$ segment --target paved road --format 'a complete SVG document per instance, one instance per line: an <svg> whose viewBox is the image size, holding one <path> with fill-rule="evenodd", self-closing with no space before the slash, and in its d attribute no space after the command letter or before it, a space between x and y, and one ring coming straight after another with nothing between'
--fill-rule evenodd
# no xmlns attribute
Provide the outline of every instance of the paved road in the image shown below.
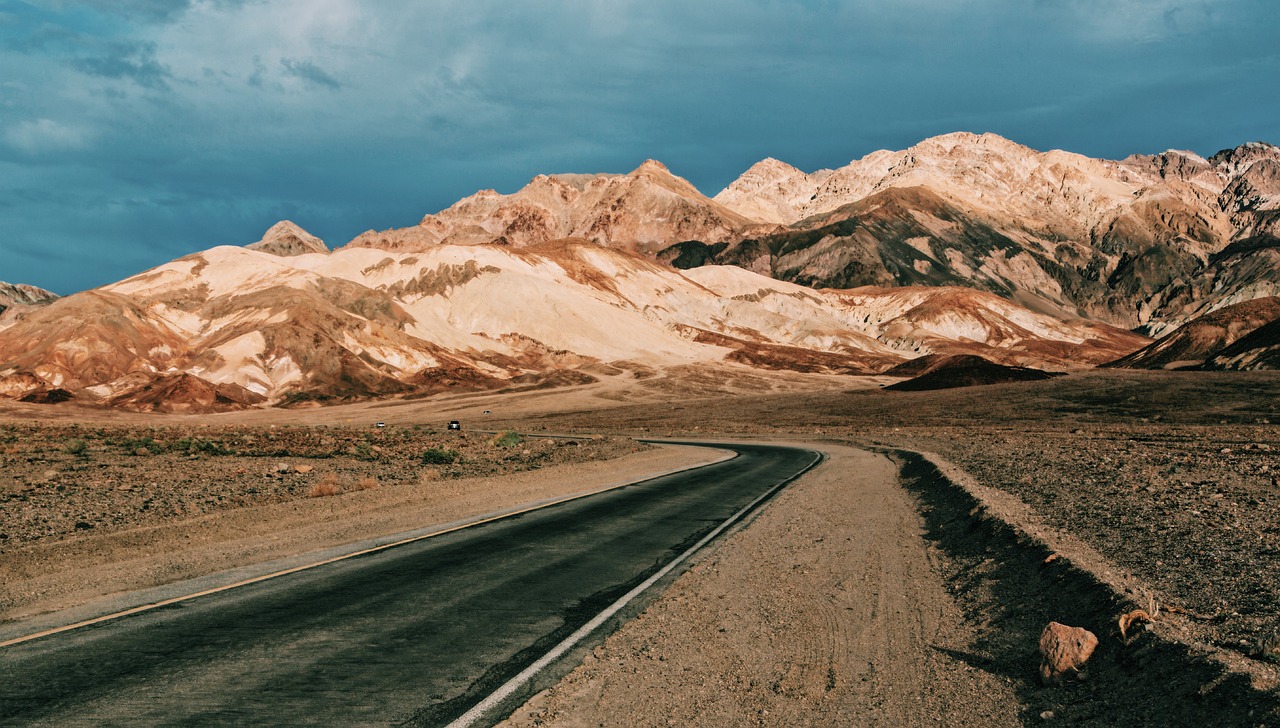
<svg viewBox="0 0 1280 728"><path fill-rule="evenodd" d="M96 625L0 649L0 725L439 725L456 717L760 494L806 467L815 457L810 451L761 446L732 446L738 458L683 474L668 476L527 514Z"/></svg>

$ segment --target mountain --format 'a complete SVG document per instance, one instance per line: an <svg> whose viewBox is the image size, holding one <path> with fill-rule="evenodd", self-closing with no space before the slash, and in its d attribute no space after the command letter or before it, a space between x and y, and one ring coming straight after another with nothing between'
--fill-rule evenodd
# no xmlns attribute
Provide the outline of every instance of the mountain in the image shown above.
<svg viewBox="0 0 1280 728"><path fill-rule="evenodd" d="M770 229L707 198L686 180L676 176L660 163L649 159L629 174L573 174L539 175L514 194L504 196L492 190L482 190L435 214L428 215L415 227L362 234L349 243L347 247L368 247L400 252L421 251L438 244L500 244L521 247L567 238L580 238L605 246L647 251L663 248L682 240L696 239L711 242L736 240L745 235Z"/></svg>
<svg viewBox="0 0 1280 728"><path fill-rule="evenodd" d="M329 253L328 247L320 239L310 234L291 221L283 220L269 228L261 240L245 247L251 250L256 250L284 257L314 253Z"/></svg>
<svg viewBox="0 0 1280 728"><path fill-rule="evenodd" d="M112 285L60 299L0 333L0 393L18 398L59 390L78 400L147 411L213 411L266 404L292 406L461 390L522 386L705 371L720 380L750 370L786 370L835 374L874 374L923 353L975 353L1008 363L1061 368L1116 358L1148 342L1132 333L1085 321L1064 322L971 289L923 288L815 291L732 267L705 267L682 273L635 252L606 248L584 240L563 240L517 247L498 245L438 245L409 253L359 247L284 257L258 250L225 246L190 255Z"/></svg>
<svg viewBox="0 0 1280 728"><path fill-rule="evenodd" d="M59 299L56 294L37 287L25 284L12 284L0 281L0 329L11 325L33 308L45 305Z"/></svg>
<svg viewBox="0 0 1280 728"><path fill-rule="evenodd" d="M1200 316L1153 343L1125 357L1105 365L1109 367L1144 369L1171 369L1197 366L1212 358L1216 358L1221 351L1255 330L1280 318L1280 297L1264 297L1225 307Z"/></svg>
<svg viewBox="0 0 1280 728"><path fill-rule="evenodd" d="M1280 292L1280 147L1252 142L1207 158L1177 150L1110 161L1059 151L1039 152L992 134L955 133L929 139L902 151L877 151L838 169L806 173L771 158L757 164L713 198L720 205L759 222L781 226L771 233L732 240L688 239L660 252L659 257L680 267L731 263L780 279L817 287L876 285L960 285L990 291L1046 312L1091 318L1159 334L1220 306Z"/></svg>

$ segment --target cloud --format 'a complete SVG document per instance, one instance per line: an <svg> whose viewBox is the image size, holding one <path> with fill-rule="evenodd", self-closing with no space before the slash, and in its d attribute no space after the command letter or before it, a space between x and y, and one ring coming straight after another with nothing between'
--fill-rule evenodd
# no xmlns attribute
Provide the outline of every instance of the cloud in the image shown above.
<svg viewBox="0 0 1280 728"><path fill-rule="evenodd" d="M60 291L115 280L181 253L217 244L249 242L280 217L289 217L336 245L367 229L411 224L481 187L512 191L540 171L625 172L652 156L712 194L757 159L772 155L809 169L840 164L878 148L903 148L929 135L962 129L999 132L1031 146L1110 156L1175 147L1209 153L1247 139L1280 140L1280 97L1259 92L1260 80L1280 74L1270 0L912 0L884 3L813 0L549 0L532 4L497 0L0 0L0 207L13 245L66 245L89 260L71 284L69 267L26 268L35 282ZM0 271L16 270L0 248Z"/></svg>
<svg viewBox="0 0 1280 728"><path fill-rule="evenodd" d="M86 131L52 119L42 118L21 122L5 131L4 138L8 145L26 155L36 156L52 152L72 151L86 147L89 142L89 135Z"/></svg>
<svg viewBox="0 0 1280 728"><path fill-rule="evenodd" d="M171 74L168 68L157 61L155 43L113 43L106 46L100 55L78 59L73 62L74 67L89 75L111 79L127 79L145 88L162 89L167 87Z"/></svg>
<svg viewBox="0 0 1280 728"><path fill-rule="evenodd" d="M335 90L339 89L343 86L331 75L309 60L297 60L283 57L280 62L286 74L291 77L301 80L310 85Z"/></svg>

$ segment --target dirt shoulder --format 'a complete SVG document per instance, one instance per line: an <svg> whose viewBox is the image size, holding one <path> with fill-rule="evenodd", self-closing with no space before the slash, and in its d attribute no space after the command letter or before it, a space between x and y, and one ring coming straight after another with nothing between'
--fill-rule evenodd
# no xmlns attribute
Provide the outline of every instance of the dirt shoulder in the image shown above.
<svg viewBox="0 0 1280 728"><path fill-rule="evenodd" d="M533 470L486 477L407 479L367 490L353 490L331 497L294 499L223 509L190 518L173 517L146 525L6 548L0 557L0 623L76 606L87 613L114 600L110 596L196 578L238 567L303 556L319 550L464 519L525 504L577 494L719 459L724 453L704 449L667 446L651 449L632 446L608 459L552 465Z"/></svg>
<svg viewBox="0 0 1280 728"><path fill-rule="evenodd" d="M782 492L746 529L737 532L675 582L657 602L609 638L559 684L538 695L512 715L506 726L827 725L1019 725L1019 702L1007 679L974 668L963 659L978 636L954 602L933 565L936 556L923 536L924 524L910 495L898 485L896 466L883 456L836 445L822 445L830 459Z"/></svg>

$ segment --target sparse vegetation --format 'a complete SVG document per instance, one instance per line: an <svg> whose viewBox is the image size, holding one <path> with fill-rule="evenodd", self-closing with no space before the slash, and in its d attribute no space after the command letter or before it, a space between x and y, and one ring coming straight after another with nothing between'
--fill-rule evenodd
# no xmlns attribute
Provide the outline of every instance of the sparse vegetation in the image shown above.
<svg viewBox="0 0 1280 728"><path fill-rule="evenodd" d="M379 485L379 484L376 478L372 476L366 476L357 481L356 489L364 491L376 489Z"/></svg>
<svg viewBox="0 0 1280 728"><path fill-rule="evenodd" d="M519 444L522 440L521 436L515 431L508 430L500 432L492 437L489 442L491 446L503 448L513 447Z"/></svg>
<svg viewBox="0 0 1280 728"><path fill-rule="evenodd" d="M201 438L184 437L176 441L172 447L175 451L191 454L201 454L213 456L232 455L234 451L219 441Z"/></svg>
<svg viewBox="0 0 1280 728"><path fill-rule="evenodd" d="M460 453L456 450L440 447L433 447L426 450L421 457L422 463L431 465L452 464L458 461Z"/></svg>
<svg viewBox="0 0 1280 728"><path fill-rule="evenodd" d="M334 495L369 487L366 478L380 490L389 486L514 473L546 465L604 459L631 451L623 441L606 441L581 450L560 448L552 440L528 440L520 447L493 448L486 438L446 432L442 428L411 424L370 433L367 427L282 425L265 426L186 424L144 426L41 423L0 423L0 530L10 538L0 538L0 549L74 534L76 521L89 520L96 524L95 533L271 503ZM87 513L102 514L86 520Z"/></svg>
<svg viewBox="0 0 1280 728"><path fill-rule="evenodd" d="M340 494L342 491L337 475L333 473L327 473L320 481L312 485L307 491L307 496L313 498L334 496Z"/></svg>

